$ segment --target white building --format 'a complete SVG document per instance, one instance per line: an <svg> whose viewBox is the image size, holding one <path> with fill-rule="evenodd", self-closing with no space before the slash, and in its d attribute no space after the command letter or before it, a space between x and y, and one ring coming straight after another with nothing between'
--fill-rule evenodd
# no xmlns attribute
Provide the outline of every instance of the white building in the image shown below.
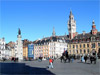
<svg viewBox="0 0 100 75"><path fill-rule="evenodd" d="M4 52L5 58L7 59L11 59L11 50L10 46L6 46Z"/></svg>
<svg viewBox="0 0 100 75"><path fill-rule="evenodd" d="M3 38L1 39L0 40L0 58L1 60L4 56L5 58L5 39Z"/></svg>
<svg viewBox="0 0 100 75"><path fill-rule="evenodd" d="M23 43L21 39L21 32L19 28L17 39L18 38L17 42L16 40L15 49L15 57L18 58L19 62L21 60L23 60Z"/></svg>
<svg viewBox="0 0 100 75"><path fill-rule="evenodd" d="M65 50L67 50L67 44L68 36L67 35L61 36L56 36L56 34L54 29L53 27L53 32L51 37L47 37L40 40L36 40L34 43L34 57L37 58L40 56L42 56L44 58L49 58L47 57L51 58L49 57L55 58L59 58L62 54L64 51Z"/></svg>
<svg viewBox="0 0 100 75"><path fill-rule="evenodd" d="M62 54L64 51L65 50L67 50L67 42L66 44L65 40L60 39L56 39L58 40L56 41L49 42L49 48L50 46L49 53L50 57L54 57L52 58L56 57L54 58L59 58Z"/></svg>

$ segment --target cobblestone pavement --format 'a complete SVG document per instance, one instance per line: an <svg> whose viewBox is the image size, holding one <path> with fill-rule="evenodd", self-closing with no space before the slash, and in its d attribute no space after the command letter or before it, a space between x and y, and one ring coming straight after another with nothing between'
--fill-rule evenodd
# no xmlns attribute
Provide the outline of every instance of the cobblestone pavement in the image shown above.
<svg viewBox="0 0 100 75"><path fill-rule="evenodd" d="M87 63L80 63L80 61L78 60L73 61L75 62L69 63L61 63L60 60L55 60L53 64L54 66L54 68L53 69L49 69L47 68L49 64L49 61L47 60L45 60L41 62L37 61L26 61L18 63L10 62L3 62L5 63L0 62L0 73L1 73L0 75L6 74L7 75L13 75L17 74L16 75L20 74L21 75L21 74L24 75L41 75L39 74L46 75L100 75L100 59L99 61L98 59L96 64L90 64L89 62Z"/></svg>

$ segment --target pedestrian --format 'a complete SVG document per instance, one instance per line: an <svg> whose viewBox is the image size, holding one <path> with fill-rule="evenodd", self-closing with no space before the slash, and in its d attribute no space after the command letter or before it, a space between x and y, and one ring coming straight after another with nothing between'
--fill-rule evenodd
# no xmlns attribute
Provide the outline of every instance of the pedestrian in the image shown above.
<svg viewBox="0 0 100 75"><path fill-rule="evenodd" d="M53 70L53 61L50 57L49 62L49 68L52 68Z"/></svg>
<svg viewBox="0 0 100 75"><path fill-rule="evenodd" d="M81 63L82 61L82 55L81 57Z"/></svg>
<svg viewBox="0 0 100 75"><path fill-rule="evenodd" d="M83 55L81 58L81 62L85 62L84 57Z"/></svg>
<svg viewBox="0 0 100 75"><path fill-rule="evenodd" d="M72 55L72 60L71 58L72 62L74 61L74 57Z"/></svg>
<svg viewBox="0 0 100 75"><path fill-rule="evenodd" d="M90 61L92 65L93 58L94 57L90 56Z"/></svg>
<svg viewBox="0 0 100 75"><path fill-rule="evenodd" d="M87 58L87 56L85 54L84 59L86 64Z"/></svg>

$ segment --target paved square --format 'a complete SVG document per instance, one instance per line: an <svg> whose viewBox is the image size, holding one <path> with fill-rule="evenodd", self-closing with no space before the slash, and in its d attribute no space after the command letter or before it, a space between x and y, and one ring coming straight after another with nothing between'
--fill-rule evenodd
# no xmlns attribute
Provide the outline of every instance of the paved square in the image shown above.
<svg viewBox="0 0 100 75"><path fill-rule="evenodd" d="M9 62L6 62L2 63L1 61L0 66L0 71L1 75L4 74L9 75L13 75L17 74L16 75L20 74L25 75L41 75L39 74L46 75L100 75L100 60L97 61L97 64L92 64L86 63L88 64L82 63L81 64L79 60L76 60L72 63L61 63L60 60L55 60L53 64L54 65L54 69L48 69L47 66L49 65L49 61L47 60L45 60L41 62L35 61L25 61L20 63L16 63L12 62L13 63Z"/></svg>

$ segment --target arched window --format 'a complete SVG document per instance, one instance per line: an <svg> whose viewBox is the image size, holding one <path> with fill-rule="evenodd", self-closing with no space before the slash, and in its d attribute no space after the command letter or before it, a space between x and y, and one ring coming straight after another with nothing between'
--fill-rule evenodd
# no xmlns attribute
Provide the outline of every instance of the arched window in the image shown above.
<svg viewBox="0 0 100 75"><path fill-rule="evenodd" d="M71 55L71 51L70 49L70 53Z"/></svg>
<svg viewBox="0 0 100 75"><path fill-rule="evenodd" d="M95 48L95 43L93 43L92 46L92 48Z"/></svg>
<svg viewBox="0 0 100 75"><path fill-rule="evenodd" d="M89 44L87 44L87 47L89 47Z"/></svg>
<svg viewBox="0 0 100 75"><path fill-rule="evenodd" d="M86 50L84 50L84 53L86 53Z"/></svg>
<svg viewBox="0 0 100 75"><path fill-rule="evenodd" d="M89 53L89 49L87 49L87 53Z"/></svg>
<svg viewBox="0 0 100 75"><path fill-rule="evenodd" d="M83 46L85 49L85 44Z"/></svg>
<svg viewBox="0 0 100 75"><path fill-rule="evenodd" d="M82 50L80 48L80 53L82 53Z"/></svg>
<svg viewBox="0 0 100 75"><path fill-rule="evenodd" d="M78 50L76 50L77 52L78 55Z"/></svg>
<svg viewBox="0 0 100 75"><path fill-rule="evenodd" d="M76 45L76 48L78 48L78 45Z"/></svg>
<svg viewBox="0 0 100 75"><path fill-rule="evenodd" d="M73 49L75 47L73 44Z"/></svg>
<svg viewBox="0 0 100 75"><path fill-rule="evenodd" d="M81 44L80 47L81 49Z"/></svg>

